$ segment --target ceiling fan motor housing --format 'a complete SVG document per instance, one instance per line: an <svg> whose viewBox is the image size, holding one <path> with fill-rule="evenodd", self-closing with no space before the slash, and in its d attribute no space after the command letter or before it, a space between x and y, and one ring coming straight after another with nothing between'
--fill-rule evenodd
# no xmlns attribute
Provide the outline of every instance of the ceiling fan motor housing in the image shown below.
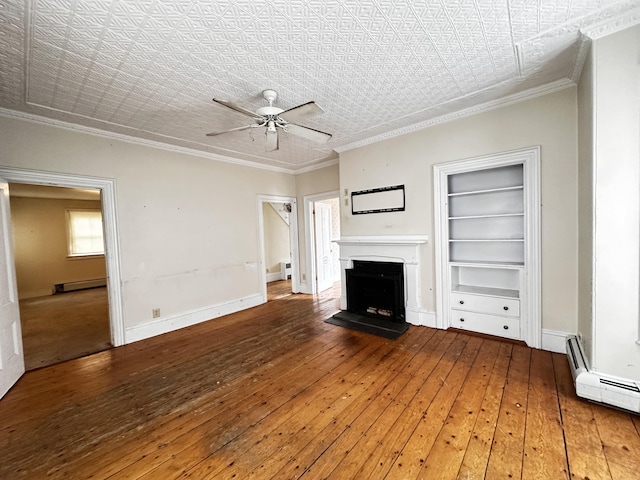
<svg viewBox="0 0 640 480"><path fill-rule="evenodd" d="M255 113L261 116L266 117L273 117L277 116L285 110L282 109L277 107L269 106L265 106L257 109Z"/></svg>
<svg viewBox="0 0 640 480"><path fill-rule="evenodd" d="M270 120L274 120L278 115L284 111L283 109L273 106L273 102L276 100L278 95L276 91L271 89L267 89L262 92L264 99L270 104L267 106L261 107L256 110L256 114L261 116L266 117Z"/></svg>

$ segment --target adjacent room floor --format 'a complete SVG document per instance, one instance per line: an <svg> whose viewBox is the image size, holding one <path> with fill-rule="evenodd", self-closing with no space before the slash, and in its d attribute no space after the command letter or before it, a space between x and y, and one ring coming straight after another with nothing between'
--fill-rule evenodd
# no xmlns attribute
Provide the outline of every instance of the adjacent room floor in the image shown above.
<svg viewBox="0 0 640 480"><path fill-rule="evenodd" d="M107 291L106 287L97 288L28 299L20 301L20 314L25 362L26 371L81 357L111 348L111 343Z"/></svg>

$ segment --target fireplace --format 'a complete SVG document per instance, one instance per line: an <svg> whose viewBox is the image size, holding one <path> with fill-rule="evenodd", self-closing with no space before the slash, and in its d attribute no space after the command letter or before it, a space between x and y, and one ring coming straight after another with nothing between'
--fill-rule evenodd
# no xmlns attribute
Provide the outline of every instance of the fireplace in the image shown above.
<svg viewBox="0 0 640 480"><path fill-rule="evenodd" d="M345 270L346 280L347 311L357 314L397 323L405 323L404 286L404 269L402 263L394 262L382 262L354 260L353 268Z"/></svg>
<svg viewBox="0 0 640 480"><path fill-rule="evenodd" d="M345 269L347 309L334 314L327 322L338 325L393 339L397 338L409 328L405 320L404 264L400 262L354 260L351 268Z"/></svg>
<svg viewBox="0 0 640 480"><path fill-rule="evenodd" d="M342 285L340 303L340 311L326 322L347 326L349 322L357 322L356 328L367 331L373 329L378 324L388 338L395 338L407 329L409 324L435 327L435 315L430 314L422 307L421 290L421 260L425 253L422 247L428 243L427 236L413 235L394 236L344 236L337 242L340 247L341 277ZM347 275L351 275L361 267L370 264L392 265L396 272L402 274L402 286L397 289L398 294L394 295L400 307L385 305L364 305L364 313L363 306L350 308L361 312L356 314L349 310L349 301L347 297ZM372 315L365 310L369 307L378 308L377 315ZM396 312L388 318L386 309Z"/></svg>

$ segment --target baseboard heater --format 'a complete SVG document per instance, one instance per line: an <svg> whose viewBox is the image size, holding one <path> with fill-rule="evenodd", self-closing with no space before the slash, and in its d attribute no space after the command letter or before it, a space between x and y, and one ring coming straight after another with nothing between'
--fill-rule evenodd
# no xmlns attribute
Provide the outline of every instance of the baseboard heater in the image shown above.
<svg viewBox="0 0 640 480"><path fill-rule="evenodd" d="M577 395L588 400L616 407L636 413L640 413L640 384L634 381L622 380L604 375L594 371L590 370L580 342L576 336L572 335L567 338L566 344L567 354L574 382Z"/></svg>
<svg viewBox="0 0 640 480"><path fill-rule="evenodd" d="M106 286L106 278L102 278L100 279L96 279L80 281L63 283L57 284L54 285L54 294L63 293L80 290L102 287Z"/></svg>

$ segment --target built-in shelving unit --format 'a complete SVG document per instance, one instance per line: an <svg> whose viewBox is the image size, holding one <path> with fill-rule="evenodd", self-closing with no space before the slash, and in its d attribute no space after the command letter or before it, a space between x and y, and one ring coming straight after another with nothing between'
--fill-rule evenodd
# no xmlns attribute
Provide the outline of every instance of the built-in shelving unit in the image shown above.
<svg viewBox="0 0 640 480"><path fill-rule="evenodd" d="M439 258L437 255L439 289L441 293L438 302L439 313L444 319L442 327L453 327L516 339L526 340L531 346L539 346L532 336L530 317L540 309L532 309L529 302L538 300L539 292L532 291L528 276L532 267L537 269L533 276L538 277L537 256L532 254L538 234L536 205L532 205L529 190L536 185L527 182L527 173L532 167L527 163L532 157L518 152L510 158L505 155L442 165L435 168L437 239Z"/></svg>
<svg viewBox="0 0 640 480"><path fill-rule="evenodd" d="M492 261L498 263L502 262L523 263L524 249L524 212L522 164L448 175L447 188L449 261L479 262Z"/></svg>

